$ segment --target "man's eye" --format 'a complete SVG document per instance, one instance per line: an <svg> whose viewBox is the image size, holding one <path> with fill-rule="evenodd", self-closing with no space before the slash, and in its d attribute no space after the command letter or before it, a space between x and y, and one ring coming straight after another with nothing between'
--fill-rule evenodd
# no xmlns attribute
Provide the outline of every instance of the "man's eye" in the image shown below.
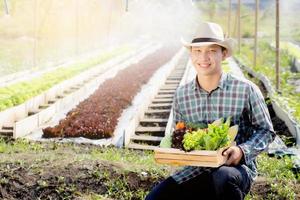
<svg viewBox="0 0 300 200"><path fill-rule="evenodd" d="M216 50L215 49L211 49L210 52L216 52Z"/></svg>
<svg viewBox="0 0 300 200"><path fill-rule="evenodd" d="M202 50L193 50L193 52L198 53L202 52L200 51Z"/></svg>

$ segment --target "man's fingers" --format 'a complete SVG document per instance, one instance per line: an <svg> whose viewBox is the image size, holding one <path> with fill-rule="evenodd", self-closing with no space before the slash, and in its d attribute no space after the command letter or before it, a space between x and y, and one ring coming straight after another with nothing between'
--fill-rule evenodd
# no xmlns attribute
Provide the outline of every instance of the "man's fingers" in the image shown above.
<svg viewBox="0 0 300 200"><path fill-rule="evenodd" d="M229 154L229 156L225 164L228 165L230 165L234 164L235 160L235 156L233 154Z"/></svg>
<svg viewBox="0 0 300 200"><path fill-rule="evenodd" d="M232 157L233 149L229 148L227 149L223 152L223 155L227 157L227 159L225 163L225 165L230 165L232 162Z"/></svg>
<svg viewBox="0 0 300 200"><path fill-rule="evenodd" d="M240 159L239 160L238 156L235 151L231 151L233 152L230 152L230 154L228 154L227 160L225 164L228 165L236 165L238 164Z"/></svg>
<svg viewBox="0 0 300 200"><path fill-rule="evenodd" d="M222 155L227 157L227 159L225 163L227 165L237 165L240 161L243 155L241 149L239 147L233 146L229 148L224 151L223 151Z"/></svg>
<svg viewBox="0 0 300 200"><path fill-rule="evenodd" d="M224 151L223 152L224 157L225 156L230 155L233 151L233 149L229 148L227 149Z"/></svg>

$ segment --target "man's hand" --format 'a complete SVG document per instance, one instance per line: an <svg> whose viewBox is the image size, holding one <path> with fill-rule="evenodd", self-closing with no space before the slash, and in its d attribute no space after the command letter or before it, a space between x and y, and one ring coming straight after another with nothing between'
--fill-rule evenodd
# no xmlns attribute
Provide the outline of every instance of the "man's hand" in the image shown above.
<svg viewBox="0 0 300 200"><path fill-rule="evenodd" d="M227 158L227 160L225 164L226 165L230 166L231 165L238 165L240 162L243 156L243 153L241 149L237 146L232 146L230 147L223 152L224 157L225 156L229 156Z"/></svg>

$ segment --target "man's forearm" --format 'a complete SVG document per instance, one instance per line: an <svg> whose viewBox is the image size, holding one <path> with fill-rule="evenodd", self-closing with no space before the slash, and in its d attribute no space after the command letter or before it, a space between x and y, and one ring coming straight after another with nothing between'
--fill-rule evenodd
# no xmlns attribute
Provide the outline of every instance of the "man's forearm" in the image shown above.
<svg viewBox="0 0 300 200"><path fill-rule="evenodd" d="M274 140L275 136L275 134L273 131L262 129L258 129L260 130L256 130L256 131L250 139L244 143L238 145L241 149L243 151L245 164L248 165L251 161L255 159L257 155L266 149L270 143Z"/></svg>

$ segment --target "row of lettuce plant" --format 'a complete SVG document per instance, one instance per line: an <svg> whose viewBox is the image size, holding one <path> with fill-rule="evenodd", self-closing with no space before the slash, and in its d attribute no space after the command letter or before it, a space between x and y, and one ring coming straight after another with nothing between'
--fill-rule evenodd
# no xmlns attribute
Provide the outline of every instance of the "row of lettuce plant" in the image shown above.
<svg viewBox="0 0 300 200"><path fill-rule="evenodd" d="M297 59L300 59L300 48L296 45L292 43L288 42L280 42L280 48L285 51L287 51L289 55Z"/></svg>
<svg viewBox="0 0 300 200"><path fill-rule="evenodd" d="M0 111L19 105L23 103L33 97L38 95L54 86L55 85L60 83L65 80L69 79L79 74L84 71L92 68L111 59L116 56L123 54L129 51L132 48L129 46L122 46L111 51L100 55L100 56L93 58L89 60L74 64L66 67L60 68L42 75L31 80L25 81L20 82L3 87L0 88Z"/></svg>
<svg viewBox="0 0 300 200"><path fill-rule="evenodd" d="M300 104L297 102L300 102L300 93L296 93L296 86L292 83L300 78L300 73L294 73L290 71L291 57L286 51L281 51L280 64L280 90L275 92L272 97L275 100L299 122L300 122ZM240 62L246 66L251 67L255 72L260 73L267 77L271 82L274 88L276 83L275 62L275 52L274 50L267 41L260 41L259 45L257 57L257 62L256 66L253 66L253 45L245 43L246 44L242 44L241 53L235 57L240 61Z"/></svg>

